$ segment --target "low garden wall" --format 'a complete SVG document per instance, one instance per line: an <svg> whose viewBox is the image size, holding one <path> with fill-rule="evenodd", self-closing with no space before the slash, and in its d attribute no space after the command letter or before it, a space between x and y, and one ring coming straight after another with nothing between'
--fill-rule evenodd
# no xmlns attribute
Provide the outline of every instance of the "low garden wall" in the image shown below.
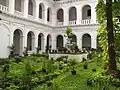
<svg viewBox="0 0 120 90"><path fill-rule="evenodd" d="M82 58L87 59L87 53L82 53L84 54L49 54L49 59L53 58L55 60L60 57L64 56L68 56L68 59L74 59L79 62L80 62L84 59Z"/></svg>

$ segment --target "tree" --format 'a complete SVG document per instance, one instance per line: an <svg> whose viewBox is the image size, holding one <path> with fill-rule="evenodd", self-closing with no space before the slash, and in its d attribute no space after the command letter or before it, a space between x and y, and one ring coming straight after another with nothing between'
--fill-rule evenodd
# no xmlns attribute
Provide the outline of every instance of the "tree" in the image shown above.
<svg viewBox="0 0 120 90"><path fill-rule="evenodd" d="M108 62L109 66L108 71L115 70L116 70L116 66L115 53L115 49L114 44L115 46L114 39L113 30L113 26L112 13L112 0L106 0L106 9L107 23L107 29L108 43L108 52L109 58Z"/></svg>
<svg viewBox="0 0 120 90"><path fill-rule="evenodd" d="M116 18L116 16L120 16L120 2L114 1L116 2L112 2L112 0L106 0L106 5L104 1L105 0L99 0L97 6L96 5L97 19L99 23L98 34L99 39L98 37L100 43L103 50L102 56L103 54L103 60L108 61L108 73L113 75L113 73L116 77L116 75L119 76L119 71L115 68L117 67L116 64L116 58L115 51L117 43L115 43L119 41L116 41L119 36L119 34L117 37L113 37L115 36L115 33L113 33L115 29L116 25L115 26L115 21L113 24L113 18ZM118 30L120 29L118 28L117 28Z"/></svg>

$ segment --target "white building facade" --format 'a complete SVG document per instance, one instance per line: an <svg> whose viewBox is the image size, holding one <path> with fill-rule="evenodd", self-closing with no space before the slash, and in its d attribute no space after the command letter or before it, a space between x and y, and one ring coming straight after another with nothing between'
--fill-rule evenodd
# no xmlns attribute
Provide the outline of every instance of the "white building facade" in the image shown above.
<svg viewBox="0 0 120 90"><path fill-rule="evenodd" d="M56 50L59 47L64 47L66 42L66 38L64 36L65 31L67 26L71 27L73 31L73 39L76 43L80 49L88 47L93 48L97 48L97 29L98 25L96 21L96 14L95 9L97 2L97 0L55 0L57 1L49 0L0 0L0 11L3 13L0 13L0 19L1 17L0 24L0 58L4 58L9 56L10 50L8 47L14 45L16 49L16 54L18 54L22 55L25 49L24 47L28 47L29 51L29 52L33 53L37 51L35 49L39 47L42 52L44 52L46 48L46 46L52 46L52 50Z"/></svg>

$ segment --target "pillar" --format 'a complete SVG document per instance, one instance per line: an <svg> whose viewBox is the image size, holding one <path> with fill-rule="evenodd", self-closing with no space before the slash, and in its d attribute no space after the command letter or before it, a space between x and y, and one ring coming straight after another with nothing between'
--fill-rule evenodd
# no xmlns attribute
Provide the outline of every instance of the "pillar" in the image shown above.
<svg viewBox="0 0 120 90"><path fill-rule="evenodd" d="M39 16L39 3L36 3L35 8L34 6L35 10L36 11L32 11L35 13L35 19L38 20Z"/></svg>
<svg viewBox="0 0 120 90"><path fill-rule="evenodd" d="M92 37L91 40L92 38L91 43L91 48L92 48L96 49L97 47L97 37Z"/></svg>
<svg viewBox="0 0 120 90"><path fill-rule="evenodd" d="M77 24L81 24L82 16L82 7L81 6L77 6Z"/></svg>
<svg viewBox="0 0 120 90"><path fill-rule="evenodd" d="M28 14L28 5L29 1L28 0L24 0L23 6L24 8L23 13L25 18L27 18Z"/></svg>
<svg viewBox="0 0 120 90"><path fill-rule="evenodd" d="M64 25L67 26L68 26L69 22L69 13L68 8L63 8L64 12Z"/></svg>
<svg viewBox="0 0 120 90"><path fill-rule="evenodd" d="M77 45L80 50L82 50L82 35L77 35Z"/></svg>
<svg viewBox="0 0 120 90"><path fill-rule="evenodd" d="M57 41L56 40L56 36L52 35L52 41L51 46L52 44L52 50L56 50L56 45Z"/></svg>
<svg viewBox="0 0 120 90"><path fill-rule="evenodd" d="M47 24L47 11L48 7L45 7L44 14L44 23Z"/></svg>
<svg viewBox="0 0 120 90"><path fill-rule="evenodd" d="M10 14L14 14L15 2L15 0L9 0L9 6L8 4L9 12Z"/></svg>
<svg viewBox="0 0 120 90"><path fill-rule="evenodd" d="M91 7L91 18L92 22L90 23L95 24L96 24L96 9L95 8L96 4L93 4Z"/></svg>
<svg viewBox="0 0 120 90"><path fill-rule="evenodd" d="M55 26L57 22L57 15L56 11L53 11L52 14L52 25Z"/></svg>
<svg viewBox="0 0 120 90"><path fill-rule="evenodd" d="M47 44L47 35L45 35L43 40L44 44L43 51L45 52Z"/></svg>

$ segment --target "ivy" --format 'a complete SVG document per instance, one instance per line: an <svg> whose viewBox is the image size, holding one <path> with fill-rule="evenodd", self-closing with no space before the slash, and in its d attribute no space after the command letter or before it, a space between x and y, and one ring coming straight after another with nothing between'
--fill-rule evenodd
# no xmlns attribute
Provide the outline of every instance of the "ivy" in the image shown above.
<svg viewBox="0 0 120 90"><path fill-rule="evenodd" d="M105 0L98 0L98 3L96 7L97 16L97 20L99 24L98 31L97 29L98 35L98 40L100 45L102 49L103 50L102 55L104 61L108 61L108 51L107 53L108 49L108 45L107 41L108 43L107 39L108 41L107 32L107 24L106 11L106 7ZM119 39L120 37L120 33L115 33L116 31L119 32L120 30L120 23L117 23L116 20L116 16L120 16L120 9L119 5L120 7L120 2L113 2L112 4L113 18L114 22L113 23L114 27L114 31L115 41L114 39L115 43L115 49L116 51L120 51L120 45L119 47L120 43Z"/></svg>

